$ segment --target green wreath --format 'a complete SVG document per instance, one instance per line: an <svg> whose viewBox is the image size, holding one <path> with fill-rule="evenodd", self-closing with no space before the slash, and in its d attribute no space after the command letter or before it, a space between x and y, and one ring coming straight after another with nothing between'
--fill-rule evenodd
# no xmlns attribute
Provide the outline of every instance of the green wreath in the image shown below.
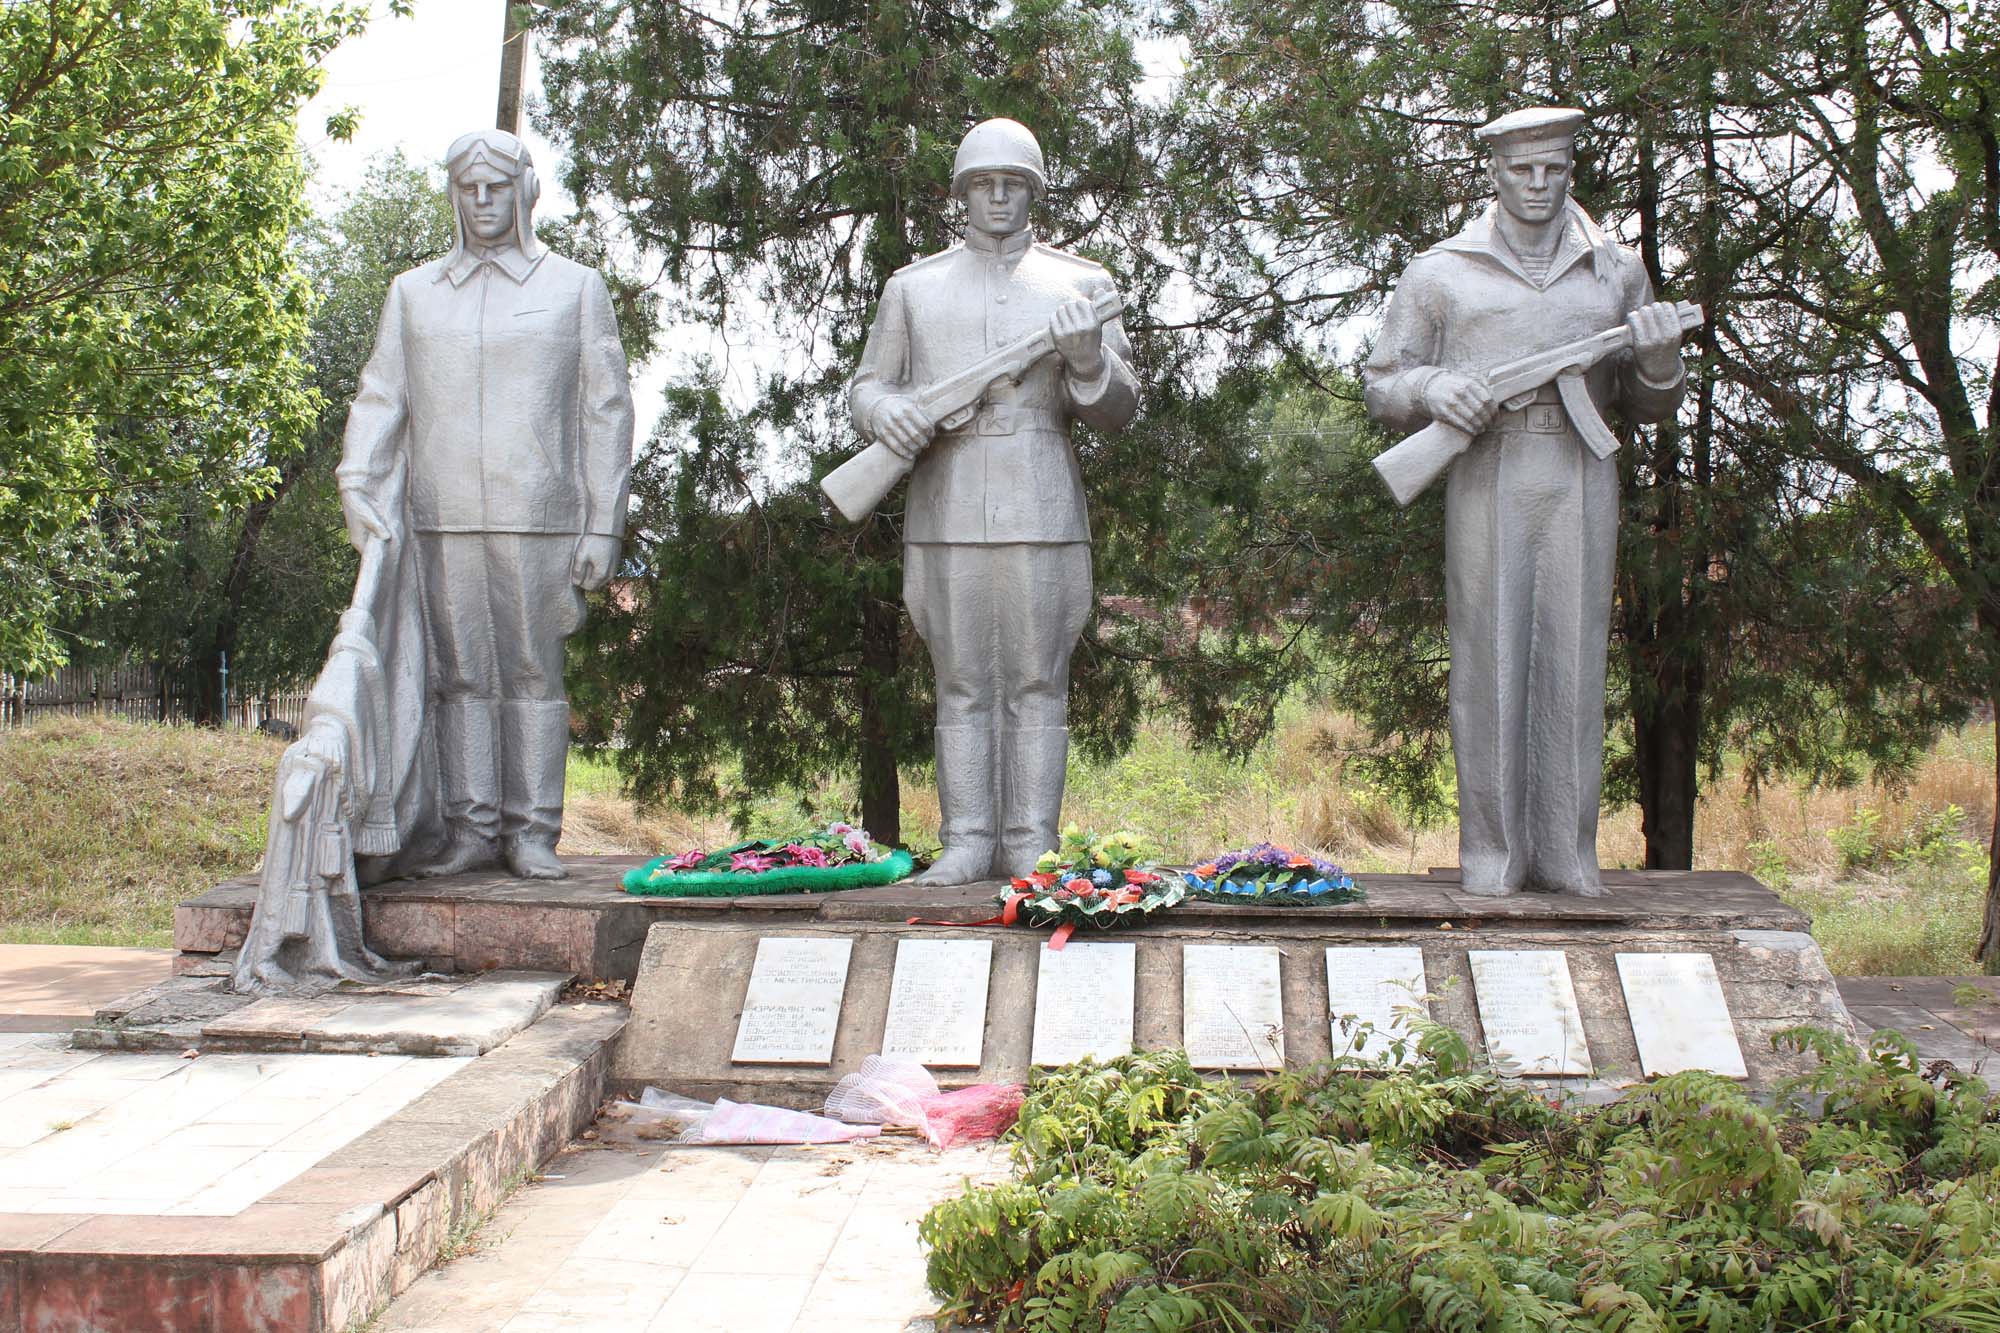
<svg viewBox="0 0 2000 1333"><path fill-rule="evenodd" d="M695 870L671 871L663 869L670 856L659 856L626 873L622 881L625 891L634 895L673 897L749 896L785 893L819 893L890 884L907 877L914 869L911 854L898 848L879 860L828 867L788 866L759 871ZM748 842L732 850L749 850L761 845Z"/></svg>

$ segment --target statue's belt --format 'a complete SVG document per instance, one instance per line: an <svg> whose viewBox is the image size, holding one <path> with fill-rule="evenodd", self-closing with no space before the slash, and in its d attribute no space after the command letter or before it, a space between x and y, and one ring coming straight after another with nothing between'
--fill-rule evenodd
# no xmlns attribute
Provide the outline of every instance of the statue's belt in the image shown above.
<svg viewBox="0 0 2000 1333"><path fill-rule="evenodd" d="M1562 405L1560 392L1556 384L1552 382L1537 388L1531 401L1519 407L1504 407L1496 414L1488 428L1489 432L1562 433L1573 429Z"/></svg>

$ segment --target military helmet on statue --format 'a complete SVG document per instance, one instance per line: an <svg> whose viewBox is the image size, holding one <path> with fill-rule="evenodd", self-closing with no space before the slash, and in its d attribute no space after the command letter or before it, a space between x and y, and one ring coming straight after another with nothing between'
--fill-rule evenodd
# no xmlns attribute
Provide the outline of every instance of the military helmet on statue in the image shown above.
<svg viewBox="0 0 2000 1333"><path fill-rule="evenodd" d="M952 197L961 197L970 177L978 172L1004 170L1018 173L1030 179L1037 199L1046 193L1047 185L1043 154L1034 134L1024 125L1008 118L994 118L974 126L961 141L955 159L951 189Z"/></svg>

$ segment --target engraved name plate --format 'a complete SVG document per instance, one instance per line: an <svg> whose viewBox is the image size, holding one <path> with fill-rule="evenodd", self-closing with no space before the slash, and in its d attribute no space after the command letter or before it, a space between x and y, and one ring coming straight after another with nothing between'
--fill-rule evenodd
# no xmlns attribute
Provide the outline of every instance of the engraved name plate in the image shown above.
<svg viewBox="0 0 2000 1333"><path fill-rule="evenodd" d="M760 938L731 1059L736 1063L829 1064L831 1059L852 945L849 939L794 937Z"/></svg>
<svg viewBox="0 0 2000 1333"><path fill-rule="evenodd" d="M1620 953L1615 957L1644 1075L1651 1076L1703 1069L1729 1078L1748 1078L1748 1072L1711 954L1703 953Z"/></svg>
<svg viewBox="0 0 2000 1333"><path fill-rule="evenodd" d="M1279 950L1273 946L1183 946L1183 1041L1193 1066L1208 1069L1280 1069L1284 1061L1283 1028Z"/></svg>
<svg viewBox="0 0 2000 1333"><path fill-rule="evenodd" d="M1491 951L1472 950L1468 953L1488 1056L1500 1073L1528 1076L1588 1076L1593 1070L1565 952L1557 950Z"/></svg>
<svg viewBox="0 0 2000 1333"><path fill-rule="evenodd" d="M1426 1008L1421 997L1428 991L1422 949L1415 947L1330 947L1325 951L1332 1049L1335 1054L1373 1061L1394 1058L1391 1047L1398 1038L1404 1039L1403 1064L1415 1057L1415 1037L1402 1010ZM1362 1024L1371 1024L1373 1030L1363 1033Z"/></svg>
<svg viewBox="0 0 2000 1333"><path fill-rule="evenodd" d="M1045 945L1039 949L1031 1062L1050 1068L1089 1057L1105 1060L1130 1053L1133 1046L1136 946L1130 943L1069 943L1062 951L1052 951Z"/></svg>
<svg viewBox="0 0 2000 1333"><path fill-rule="evenodd" d="M904 1056L935 1067L977 1067L981 1061L992 947L991 940L911 939L899 940L881 1052L885 1055Z"/></svg>

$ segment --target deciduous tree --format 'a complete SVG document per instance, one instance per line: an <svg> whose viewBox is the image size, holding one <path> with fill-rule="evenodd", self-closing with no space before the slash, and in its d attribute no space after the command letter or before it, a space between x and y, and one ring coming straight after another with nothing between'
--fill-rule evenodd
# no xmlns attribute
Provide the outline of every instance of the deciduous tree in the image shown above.
<svg viewBox="0 0 2000 1333"><path fill-rule="evenodd" d="M197 495L204 506L239 505L268 492L273 477L260 461L296 445L310 431L314 405L302 356L310 297L288 244L305 211L303 166L293 140L298 109L320 86L320 61L365 22L365 8L298 0L40 0L0 6L0 581L0 663L24 674L60 663L66 650L51 628L59 617L119 593L121 559L153 537L151 502L164 494Z"/></svg>

